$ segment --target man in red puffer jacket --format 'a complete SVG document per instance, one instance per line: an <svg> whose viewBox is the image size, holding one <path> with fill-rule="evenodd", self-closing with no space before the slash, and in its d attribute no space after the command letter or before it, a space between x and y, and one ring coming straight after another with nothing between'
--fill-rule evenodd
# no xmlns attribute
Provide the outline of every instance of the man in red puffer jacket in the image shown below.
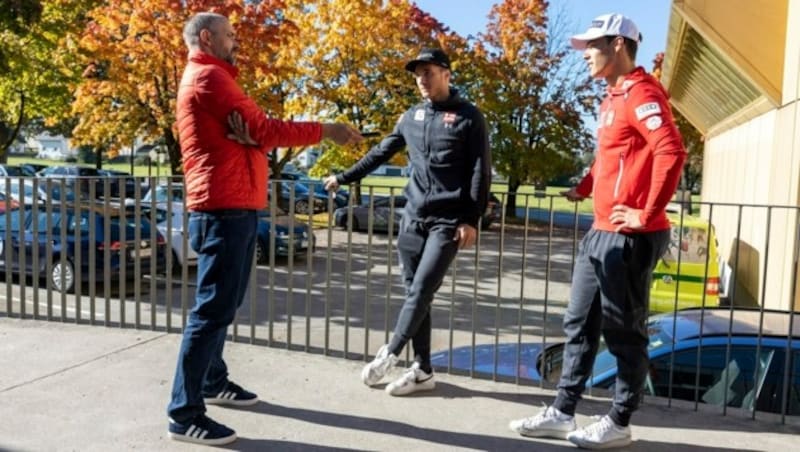
<svg viewBox="0 0 800 452"><path fill-rule="evenodd" d="M228 444L237 438L233 430L205 416L205 403L244 407L258 402L257 396L229 380L226 366L222 356L227 329L243 299L252 266L257 224L257 212L267 204L267 151L272 148L311 145L327 137L340 144L357 143L362 138L354 128L343 124L323 124L312 122L288 122L269 118L242 90L235 81L238 71L234 64L234 55L238 48L233 28L226 17L212 13L199 13L185 24L183 35L189 50L189 60L179 87L177 102L177 119L185 176L186 201L189 212L189 241L198 256L196 298L183 335L168 412L170 437L177 440L209 445Z"/></svg>

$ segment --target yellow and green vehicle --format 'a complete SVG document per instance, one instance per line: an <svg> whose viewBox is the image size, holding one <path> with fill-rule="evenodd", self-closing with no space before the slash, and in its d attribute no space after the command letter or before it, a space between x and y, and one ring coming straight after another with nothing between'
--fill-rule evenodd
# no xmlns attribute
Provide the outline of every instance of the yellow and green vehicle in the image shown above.
<svg viewBox="0 0 800 452"><path fill-rule="evenodd" d="M718 306L720 302L720 277L718 245L713 226L706 220L692 216L669 215L672 224L670 245L655 267L650 292L650 312L667 312L685 308Z"/></svg>

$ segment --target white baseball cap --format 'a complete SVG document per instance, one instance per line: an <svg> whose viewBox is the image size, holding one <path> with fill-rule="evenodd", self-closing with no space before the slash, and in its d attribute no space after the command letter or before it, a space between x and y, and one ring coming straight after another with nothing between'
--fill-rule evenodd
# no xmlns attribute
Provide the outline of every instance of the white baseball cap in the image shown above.
<svg viewBox="0 0 800 452"><path fill-rule="evenodd" d="M584 33L572 36L570 40L573 48L579 50L585 49L587 42L605 36L621 36L632 40L636 42L641 42L642 38L637 26L632 20L620 14L614 13L597 16L592 22L590 27Z"/></svg>

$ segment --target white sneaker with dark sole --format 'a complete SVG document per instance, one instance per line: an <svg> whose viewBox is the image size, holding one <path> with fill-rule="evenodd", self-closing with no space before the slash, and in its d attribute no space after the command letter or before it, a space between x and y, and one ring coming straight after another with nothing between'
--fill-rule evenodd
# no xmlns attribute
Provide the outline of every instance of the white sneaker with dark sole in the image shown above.
<svg viewBox="0 0 800 452"><path fill-rule="evenodd" d="M407 369L401 377L386 386L385 391L392 396L401 396L410 394L416 392L433 390L435 387L435 380L433 372L427 373L420 369L420 364L416 362L408 369Z"/></svg>

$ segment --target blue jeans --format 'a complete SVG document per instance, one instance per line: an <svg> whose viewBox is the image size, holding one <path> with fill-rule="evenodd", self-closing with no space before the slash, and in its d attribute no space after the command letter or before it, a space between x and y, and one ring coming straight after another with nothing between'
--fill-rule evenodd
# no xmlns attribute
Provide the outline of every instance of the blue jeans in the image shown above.
<svg viewBox="0 0 800 452"><path fill-rule="evenodd" d="M236 311L243 301L252 266L258 220L256 211L235 209L204 212L191 212L189 219L189 244L198 255L197 284L194 307L189 314L179 353L168 415L177 422L185 422L206 411L202 396L214 395L222 391L227 383L227 368L222 356L228 326L233 322Z"/></svg>

